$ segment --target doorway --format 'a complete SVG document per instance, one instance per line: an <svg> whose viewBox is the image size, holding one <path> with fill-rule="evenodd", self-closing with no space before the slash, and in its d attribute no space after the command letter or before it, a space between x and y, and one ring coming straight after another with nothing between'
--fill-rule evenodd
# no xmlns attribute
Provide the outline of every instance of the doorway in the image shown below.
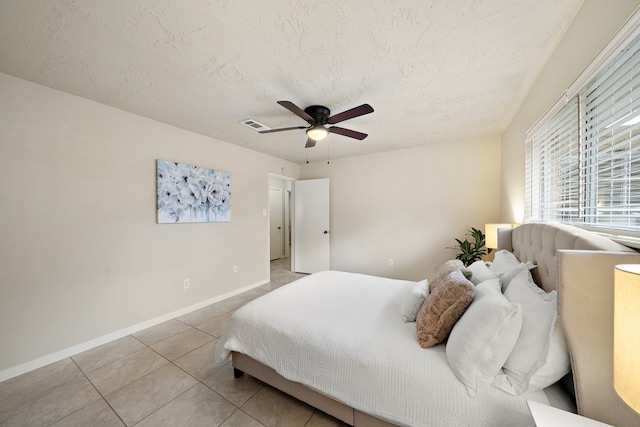
<svg viewBox="0 0 640 427"><path fill-rule="evenodd" d="M288 177L269 174L269 227L270 249L270 263L272 273L276 270L280 273L291 271L291 217L290 213L291 207L291 199L293 179Z"/></svg>
<svg viewBox="0 0 640 427"><path fill-rule="evenodd" d="M269 219L270 259L272 270L276 267L281 271L284 266L290 272L308 274L330 269L329 186L329 179L325 178L320 179L298 180L284 176L269 174L269 194Z"/></svg>
<svg viewBox="0 0 640 427"><path fill-rule="evenodd" d="M270 261L278 260L284 257L285 244L284 233L285 229L284 216L284 206L283 189L270 187L269 190L269 222L270 244Z"/></svg>

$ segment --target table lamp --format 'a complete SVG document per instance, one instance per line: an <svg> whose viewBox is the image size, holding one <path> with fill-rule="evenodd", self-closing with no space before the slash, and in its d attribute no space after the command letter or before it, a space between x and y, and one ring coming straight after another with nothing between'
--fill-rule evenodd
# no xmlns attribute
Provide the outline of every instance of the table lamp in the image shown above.
<svg viewBox="0 0 640 427"><path fill-rule="evenodd" d="M614 274L615 284L614 309L614 388L619 397L635 412L640 413L640 264L629 264L625 265L616 265Z"/></svg>
<svg viewBox="0 0 640 427"><path fill-rule="evenodd" d="M498 229L501 228L509 228L509 229L513 228L518 224L512 224L505 223L501 224L485 224L485 244L487 248L492 249L498 249Z"/></svg>

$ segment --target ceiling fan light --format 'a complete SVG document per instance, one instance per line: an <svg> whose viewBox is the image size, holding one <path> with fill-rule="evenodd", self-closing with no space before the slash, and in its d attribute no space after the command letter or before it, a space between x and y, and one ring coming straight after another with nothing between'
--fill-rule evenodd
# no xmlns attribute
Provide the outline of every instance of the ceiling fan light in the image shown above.
<svg viewBox="0 0 640 427"><path fill-rule="evenodd" d="M328 131L324 126L320 125L315 125L307 130L306 132L309 138L313 140L318 141L323 139L327 136L329 132Z"/></svg>

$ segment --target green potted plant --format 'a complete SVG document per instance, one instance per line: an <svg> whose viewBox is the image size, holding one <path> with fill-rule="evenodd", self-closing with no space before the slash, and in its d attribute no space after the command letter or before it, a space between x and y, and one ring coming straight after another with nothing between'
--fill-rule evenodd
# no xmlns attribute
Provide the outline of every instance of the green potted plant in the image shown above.
<svg viewBox="0 0 640 427"><path fill-rule="evenodd" d="M481 259L482 257L491 253L492 249L485 247L485 235L481 230L471 227L470 232L466 234L472 237L474 241L455 239L458 245L452 248L460 250L460 252L455 258L462 261L465 266L468 266L474 262Z"/></svg>

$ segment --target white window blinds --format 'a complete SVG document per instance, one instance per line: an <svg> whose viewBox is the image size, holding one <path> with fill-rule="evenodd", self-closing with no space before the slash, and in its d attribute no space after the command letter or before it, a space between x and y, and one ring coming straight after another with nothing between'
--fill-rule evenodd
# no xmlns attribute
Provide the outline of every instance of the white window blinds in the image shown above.
<svg viewBox="0 0 640 427"><path fill-rule="evenodd" d="M573 97L563 107L557 107L526 135L525 182L525 221L556 221L605 229L640 231L640 36L636 36Z"/></svg>
<svg viewBox="0 0 640 427"><path fill-rule="evenodd" d="M622 229L640 230L640 43L637 38L626 48L595 78L580 93L583 133L583 159L581 173L584 177L585 189L584 224L589 226Z"/></svg>
<svg viewBox="0 0 640 427"><path fill-rule="evenodd" d="M527 211L526 216L526 221L556 221L570 223L579 222L580 188L579 130L577 98L573 98L560 111L528 137L526 143L526 168L525 172L529 178L526 182Z"/></svg>

